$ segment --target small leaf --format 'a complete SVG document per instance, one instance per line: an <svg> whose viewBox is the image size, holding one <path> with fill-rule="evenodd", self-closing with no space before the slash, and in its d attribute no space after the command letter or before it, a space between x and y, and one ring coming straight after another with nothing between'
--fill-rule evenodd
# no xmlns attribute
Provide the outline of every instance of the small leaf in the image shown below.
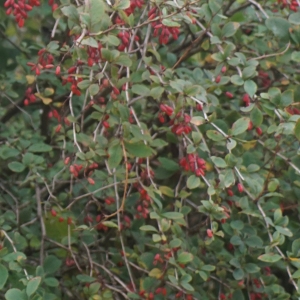
<svg viewBox="0 0 300 300"><path fill-rule="evenodd" d="M154 152L150 147L146 145L142 142L133 143L129 142L125 142L125 147L128 152L133 156L142 158L151 156Z"/></svg>
<svg viewBox="0 0 300 300"><path fill-rule="evenodd" d="M265 262L272 263L276 262L282 259L282 257L280 255L272 253L267 253L269 254L264 254L259 256L258 259Z"/></svg>
<svg viewBox="0 0 300 300"><path fill-rule="evenodd" d="M245 274L244 273L243 269L239 268L235 269L233 272L233 276L235 280L239 281L243 279Z"/></svg>
<svg viewBox="0 0 300 300"><path fill-rule="evenodd" d="M247 130L249 125L250 119L246 117L242 117L235 122L232 127L232 135L236 136L246 131Z"/></svg>
<svg viewBox="0 0 300 300"><path fill-rule="evenodd" d="M193 255L190 253L186 252L182 252L178 255L177 262L179 263L186 264L192 261L193 259Z"/></svg>
<svg viewBox="0 0 300 300"><path fill-rule="evenodd" d="M222 134L215 130L208 130L206 133L207 137L212 140L215 141L220 141L225 140L225 138Z"/></svg>
<svg viewBox="0 0 300 300"><path fill-rule="evenodd" d="M263 120L263 115L259 108L255 107L254 108L251 112L250 117L250 118L252 122L254 127L258 127L262 124Z"/></svg>
<svg viewBox="0 0 300 300"><path fill-rule="evenodd" d="M227 165L224 159L219 157L213 156L211 158L213 162L216 166L216 167L221 168L226 168L227 166Z"/></svg>
<svg viewBox="0 0 300 300"><path fill-rule="evenodd" d="M37 277L30 279L30 280L27 285L26 288L26 293L28 296L29 297L35 293L38 288L39 284L40 286L41 281L41 277Z"/></svg>
<svg viewBox="0 0 300 300"><path fill-rule="evenodd" d="M99 91L99 85L97 84L93 84L89 86L89 89L88 89L91 96L95 96Z"/></svg>
<svg viewBox="0 0 300 300"><path fill-rule="evenodd" d="M25 170L25 166L22 163L18 162L11 162L8 164L8 168L14 172L19 173Z"/></svg>
<svg viewBox="0 0 300 300"><path fill-rule="evenodd" d="M120 163L123 157L123 152L122 148L120 144L115 144L108 148L108 155L109 153L108 163L110 168L114 168L118 166Z"/></svg>
<svg viewBox="0 0 300 300"><path fill-rule="evenodd" d="M271 17L267 19L265 23L268 29L272 31L274 35L283 41L287 42L288 40L289 42L289 33L290 23L286 20L282 18L276 17Z"/></svg>
<svg viewBox="0 0 300 300"><path fill-rule="evenodd" d="M6 267L4 265L0 264L0 290L2 290L8 278L8 271Z"/></svg>
<svg viewBox="0 0 300 300"><path fill-rule="evenodd" d="M187 187L190 189L194 189L200 186L200 178L195 176L196 175L192 175L188 178L187 183Z"/></svg>
<svg viewBox="0 0 300 300"><path fill-rule="evenodd" d="M157 279L161 278L162 274L163 276L163 272L162 270L158 268L156 268L152 269L149 273L149 276Z"/></svg>
<svg viewBox="0 0 300 300"><path fill-rule="evenodd" d="M246 80L244 84L244 88L247 94L252 98L255 94L257 91L257 87L256 83L252 80Z"/></svg>
<svg viewBox="0 0 300 300"><path fill-rule="evenodd" d="M35 93L35 96L42 100L42 101L45 105L49 105L52 101L52 99L44 96L43 95L39 93Z"/></svg>
<svg viewBox="0 0 300 300"><path fill-rule="evenodd" d="M52 147L46 144L42 143L37 143L32 145L28 148L29 153L30 152L37 152L35 153L50 152L52 149Z"/></svg>
<svg viewBox="0 0 300 300"><path fill-rule="evenodd" d="M144 225L140 227L141 232L142 231L145 231L158 232L158 231L154 226L150 225Z"/></svg>
<svg viewBox="0 0 300 300"><path fill-rule="evenodd" d="M26 295L20 290L15 288L11 288L13 289L9 289L5 294L5 299L8 300L26 300L28 299Z"/></svg>
<svg viewBox="0 0 300 300"><path fill-rule="evenodd" d="M141 96L148 96L150 94L150 90L146 85L136 84L134 85L133 85L131 89L133 93L134 93Z"/></svg>
<svg viewBox="0 0 300 300"><path fill-rule="evenodd" d="M107 227L112 228L118 228L118 225L115 223L111 221L104 221L100 223Z"/></svg>
<svg viewBox="0 0 300 300"><path fill-rule="evenodd" d="M159 189L162 193L162 194L167 196L170 197L174 197L174 189L173 191L170 187L166 186L160 186Z"/></svg>
<svg viewBox="0 0 300 300"><path fill-rule="evenodd" d="M167 219L174 219L172 220L180 219L184 218L184 215L182 213L178 212L168 212L164 213L161 215Z"/></svg>
<svg viewBox="0 0 300 300"><path fill-rule="evenodd" d="M236 32L240 25L238 22L230 22L226 24L225 25L222 29L222 37L229 37L233 36Z"/></svg>
<svg viewBox="0 0 300 300"><path fill-rule="evenodd" d="M298 25L300 25L300 12L296 12L298 13L294 13L290 14L288 21L293 24Z"/></svg>

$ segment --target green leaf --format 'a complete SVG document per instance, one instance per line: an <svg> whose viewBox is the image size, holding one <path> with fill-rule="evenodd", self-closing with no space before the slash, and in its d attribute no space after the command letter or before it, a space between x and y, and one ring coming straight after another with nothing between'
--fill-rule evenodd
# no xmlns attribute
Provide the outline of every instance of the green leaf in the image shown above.
<svg viewBox="0 0 300 300"><path fill-rule="evenodd" d="M278 261L282 259L282 257L280 255L272 253L267 253L269 254L264 254L259 256L258 259L264 262L273 263Z"/></svg>
<svg viewBox="0 0 300 300"><path fill-rule="evenodd" d="M289 38L289 33L290 23L286 20L282 18L276 17L271 17L267 19L265 23L268 29L272 31L274 35L284 42L288 42L290 37Z"/></svg>
<svg viewBox="0 0 300 300"><path fill-rule="evenodd" d="M6 267L4 265L0 264L0 290L2 290L8 278L8 271Z"/></svg>
<svg viewBox="0 0 300 300"><path fill-rule="evenodd" d="M92 37L88 37L88 38L83 39L81 42L82 45L86 45L94 48L98 48L98 42L93 38Z"/></svg>
<svg viewBox="0 0 300 300"><path fill-rule="evenodd" d="M292 277L296 279L300 278L300 270L297 270L297 271L293 273Z"/></svg>
<svg viewBox="0 0 300 300"><path fill-rule="evenodd" d="M237 22L230 22L226 24L225 25L222 29L222 37L230 37L234 35L239 27L240 27L240 24Z"/></svg>
<svg viewBox="0 0 300 300"><path fill-rule="evenodd" d="M190 253L186 252L182 252L178 255L177 262L179 263L186 264L192 261L193 259L193 255Z"/></svg>
<svg viewBox="0 0 300 300"><path fill-rule="evenodd" d="M168 219L172 219L174 220L179 219L183 219L184 217L185 216L181 213L177 212L165 212L167 213L163 213L162 216Z"/></svg>
<svg viewBox="0 0 300 300"><path fill-rule="evenodd" d="M56 278L52 277L48 277L44 279L43 282L48 286L53 287L57 287L59 286L59 282Z"/></svg>
<svg viewBox="0 0 300 300"><path fill-rule="evenodd" d="M294 13L290 14L288 21L293 24L298 25L300 25L300 12L296 12L298 13Z"/></svg>
<svg viewBox="0 0 300 300"><path fill-rule="evenodd" d="M174 190L167 186L160 186L159 189L162 193L162 194L167 196L170 197L174 197Z"/></svg>
<svg viewBox="0 0 300 300"><path fill-rule="evenodd" d="M15 157L20 154L20 151L14 148L11 148L6 145L3 145L0 149L0 157L4 160L8 159L9 158Z"/></svg>
<svg viewBox="0 0 300 300"><path fill-rule="evenodd" d="M132 86L131 91L136 94L142 96L148 96L150 94L150 90L146 85L136 84Z"/></svg>
<svg viewBox="0 0 300 300"><path fill-rule="evenodd" d="M297 139L300 141L300 119L297 120L299 121L297 121L294 129L294 133Z"/></svg>
<svg viewBox="0 0 300 300"><path fill-rule="evenodd" d="M189 176L189 177L187 181L187 187L190 189L194 189L200 186L200 178L194 175L193 175Z"/></svg>
<svg viewBox="0 0 300 300"><path fill-rule="evenodd" d="M260 266L259 268L256 264L252 263L247 263L244 267L245 271L248 273L253 274L251 273L256 273L260 271Z"/></svg>
<svg viewBox="0 0 300 300"><path fill-rule="evenodd" d="M260 237L256 236L252 236L248 237L245 241L245 243L250 247L255 248L259 248L263 246L263 241Z"/></svg>
<svg viewBox="0 0 300 300"><path fill-rule="evenodd" d="M39 286L41 282L41 277L37 277L30 279L30 280L27 285L26 288L26 293L28 296L29 297L35 293Z"/></svg>
<svg viewBox="0 0 300 300"><path fill-rule="evenodd" d="M14 172L19 173L25 170L25 166L22 163L18 162L11 162L8 164L8 168Z"/></svg>
<svg viewBox="0 0 300 300"><path fill-rule="evenodd" d="M154 226L150 225L143 225L145 226L141 226L140 229L141 231L145 231L158 232L158 231Z"/></svg>
<svg viewBox="0 0 300 300"><path fill-rule="evenodd" d="M179 163L177 163L170 159L163 157L159 157L158 160L163 168L169 171L176 171L180 170L180 168L178 164Z"/></svg>
<svg viewBox="0 0 300 300"><path fill-rule="evenodd" d="M52 149L52 147L46 144L42 143L38 143L31 145L27 150L30 152L42 153L43 152L50 152Z"/></svg>
<svg viewBox="0 0 300 300"><path fill-rule="evenodd" d="M239 281L243 279L245 274L244 273L243 269L239 268L235 269L233 272L233 276L235 280Z"/></svg>
<svg viewBox="0 0 300 300"><path fill-rule="evenodd" d="M254 108L251 112L250 117L250 118L252 122L254 127L258 127L262 124L263 120L263 115L259 108L255 107Z"/></svg>
<svg viewBox="0 0 300 300"><path fill-rule="evenodd" d="M216 167L221 168L226 168L227 166L227 165L224 159L219 157L213 156L211 156L211 158L213 162L216 166Z"/></svg>
<svg viewBox="0 0 300 300"><path fill-rule="evenodd" d="M252 80L249 80L249 79L245 81L244 86L244 90L245 90L248 95L249 93L249 95L252 99L253 97L257 91L257 87L256 83Z"/></svg>
<svg viewBox="0 0 300 300"><path fill-rule="evenodd" d="M208 138L214 141L221 141L225 140L225 138L222 134L215 130L210 130L206 131L206 134Z"/></svg>
<svg viewBox="0 0 300 300"><path fill-rule="evenodd" d="M294 235L292 233L288 228L279 226L275 226L275 229L280 233L286 236L291 237Z"/></svg>
<svg viewBox="0 0 300 300"><path fill-rule="evenodd" d="M109 167L113 169L114 168L115 168L119 165L123 158L123 152L122 148L120 144L115 144L108 148L108 152L109 156L108 161Z"/></svg>
<svg viewBox="0 0 300 300"><path fill-rule="evenodd" d="M62 264L62 261L53 255L49 255L45 258L43 268L44 268L44 272L48 274L52 274L58 271Z"/></svg>
<svg viewBox="0 0 300 300"><path fill-rule="evenodd" d="M249 125L250 119L246 117L242 117L235 122L234 123L232 127L232 135L235 136L241 134L247 130Z"/></svg>
<svg viewBox="0 0 300 300"><path fill-rule="evenodd" d="M290 89L286 90L281 94L281 101L283 106L286 107L293 103L294 101L294 91Z"/></svg>
<svg viewBox="0 0 300 300"><path fill-rule="evenodd" d="M142 142L133 143L129 142L125 142L125 147L128 152L133 156L142 158L151 156L154 152L150 147L146 145Z"/></svg>
<svg viewBox="0 0 300 300"><path fill-rule="evenodd" d="M97 84L93 84L89 86L89 89L88 89L91 96L95 96L99 91L99 85Z"/></svg>
<svg viewBox="0 0 300 300"><path fill-rule="evenodd" d="M152 269L149 273L149 276L154 278L158 279L163 275L163 271L162 270L158 268L156 268Z"/></svg>
<svg viewBox="0 0 300 300"><path fill-rule="evenodd" d="M104 221L100 223L107 227L112 228L118 228L118 225L115 223L111 221Z"/></svg>
<svg viewBox="0 0 300 300"><path fill-rule="evenodd" d="M21 290L14 288L10 289L5 293L5 299L8 300L26 300L28 299L26 295Z"/></svg>
<svg viewBox="0 0 300 300"><path fill-rule="evenodd" d="M65 6L61 8L62 13L66 16L69 18L67 19L69 19L75 23L79 23L79 15L77 9L74 5L68 5L70 6Z"/></svg>
<svg viewBox="0 0 300 300"><path fill-rule="evenodd" d="M109 27L111 23L111 21L107 14L105 10L106 8L104 3L103 0L89 0L89 5L85 7L87 11L85 11L89 14L90 18L91 27L90 28L91 32L96 33Z"/></svg>
<svg viewBox="0 0 300 300"><path fill-rule="evenodd" d="M118 2L117 0L113 7L114 9L119 10L123 10L129 8L130 4L130 0L119 0Z"/></svg>
<svg viewBox="0 0 300 300"><path fill-rule="evenodd" d="M300 51L293 51L291 57L292 61L299 62L300 62Z"/></svg>
<svg viewBox="0 0 300 300"><path fill-rule="evenodd" d="M159 86L157 87L152 88L150 92L150 96L154 98L155 99L160 99L161 96L164 91L164 88Z"/></svg>
<svg viewBox="0 0 300 300"><path fill-rule="evenodd" d="M234 75L232 76L231 77L231 82L235 85L236 85L240 86L244 84L244 80L238 75Z"/></svg>
<svg viewBox="0 0 300 300"><path fill-rule="evenodd" d="M130 67L132 65L132 61L131 60L127 54L121 54L121 55L117 57L114 61L114 63L127 67Z"/></svg>
<svg viewBox="0 0 300 300"><path fill-rule="evenodd" d="M235 183L235 179L233 171L230 169L226 171L225 175L224 184L226 188L230 187L231 186Z"/></svg>

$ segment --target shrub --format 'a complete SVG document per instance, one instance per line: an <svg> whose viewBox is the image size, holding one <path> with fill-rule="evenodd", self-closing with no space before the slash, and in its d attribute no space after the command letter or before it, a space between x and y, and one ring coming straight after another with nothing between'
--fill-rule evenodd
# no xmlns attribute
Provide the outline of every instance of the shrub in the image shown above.
<svg viewBox="0 0 300 300"><path fill-rule="evenodd" d="M299 299L300 240L298 200L300 196L300 161L299 156L300 122L299 98L300 24L299 1L222 1L100 0L72 1L6 0L1 9L1 56L0 167L1 215L0 286L2 299L157 299L257 299Z"/></svg>

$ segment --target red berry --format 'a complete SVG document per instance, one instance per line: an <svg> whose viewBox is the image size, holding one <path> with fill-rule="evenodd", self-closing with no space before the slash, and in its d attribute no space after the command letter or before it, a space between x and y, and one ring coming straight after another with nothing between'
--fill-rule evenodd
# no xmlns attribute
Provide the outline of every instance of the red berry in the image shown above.
<svg viewBox="0 0 300 300"><path fill-rule="evenodd" d="M58 77L59 74L60 76L61 68L60 66L57 66L55 72L55 73Z"/></svg>
<svg viewBox="0 0 300 300"><path fill-rule="evenodd" d="M95 183L95 181L90 177L87 178L87 179L89 183L89 184L94 185Z"/></svg>
<svg viewBox="0 0 300 300"><path fill-rule="evenodd" d="M51 215L54 217L56 217L57 213L54 209L51 209Z"/></svg>
<svg viewBox="0 0 300 300"><path fill-rule="evenodd" d="M222 73L225 73L227 70L226 66L223 66L221 70Z"/></svg>
<svg viewBox="0 0 300 300"><path fill-rule="evenodd" d="M244 188L242 184L240 183L238 183L237 186L239 192L242 193L244 190Z"/></svg>
<svg viewBox="0 0 300 300"><path fill-rule="evenodd" d="M229 98L232 99L233 98L233 94L232 93L227 91L226 93L225 91L225 95Z"/></svg>
<svg viewBox="0 0 300 300"><path fill-rule="evenodd" d="M231 189L227 189L227 192L228 196L232 197L234 194L232 190Z"/></svg>
<svg viewBox="0 0 300 300"><path fill-rule="evenodd" d="M219 75L215 78L215 82L218 83L220 82L221 78L221 76Z"/></svg>
<svg viewBox="0 0 300 300"><path fill-rule="evenodd" d="M211 238L213 237L213 233L211 229L207 229L207 235L210 239Z"/></svg>
<svg viewBox="0 0 300 300"><path fill-rule="evenodd" d="M256 131L258 135L262 135L262 133L263 133L261 128L259 126L258 128L257 126Z"/></svg>

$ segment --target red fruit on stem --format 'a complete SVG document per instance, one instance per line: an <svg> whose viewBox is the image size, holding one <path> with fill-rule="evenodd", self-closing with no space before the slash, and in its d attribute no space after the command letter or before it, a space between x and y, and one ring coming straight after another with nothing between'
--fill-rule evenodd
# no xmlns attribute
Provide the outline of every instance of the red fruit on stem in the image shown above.
<svg viewBox="0 0 300 300"><path fill-rule="evenodd" d="M244 188L242 184L240 183L238 183L237 186L239 192L242 193L244 190Z"/></svg>
<svg viewBox="0 0 300 300"><path fill-rule="evenodd" d="M215 78L215 82L218 83L220 82L221 78L221 76L219 75Z"/></svg>
<svg viewBox="0 0 300 300"><path fill-rule="evenodd" d="M263 132L261 128L259 127L256 128L256 132L258 135L262 135Z"/></svg>
<svg viewBox="0 0 300 300"><path fill-rule="evenodd" d="M211 229L207 229L207 235L210 239L211 238L213 237L213 233Z"/></svg>

